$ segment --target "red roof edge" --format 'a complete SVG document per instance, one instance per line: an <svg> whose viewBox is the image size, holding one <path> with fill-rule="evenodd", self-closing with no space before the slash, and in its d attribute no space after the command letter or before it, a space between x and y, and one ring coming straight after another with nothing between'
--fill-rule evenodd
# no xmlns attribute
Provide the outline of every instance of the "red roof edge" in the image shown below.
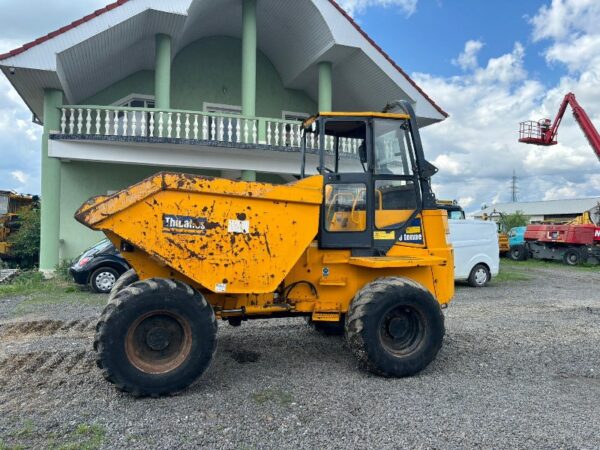
<svg viewBox="0 0 600 450"><path fill-rule="evenodd" d="M378 45L375 42L335 0L328 0L351 24L374 48L384 56L405 79L420 93L432 104L436 110L445 117L449 117L449 114L446 112L431 99L414 80L412 80L404 70L398 66L396 62Z"/></svg>
<svg viewBox="0 0 600 450"><path fill-rule="evenodd" d="M31 42L27 43L20 47L3 54L0 54L0 61L20 54L31 48L73 29L80 25L120 6L131 0L117 0L117 1L106 6L80 19L75 21L70 24L52 32Z"/></svg>

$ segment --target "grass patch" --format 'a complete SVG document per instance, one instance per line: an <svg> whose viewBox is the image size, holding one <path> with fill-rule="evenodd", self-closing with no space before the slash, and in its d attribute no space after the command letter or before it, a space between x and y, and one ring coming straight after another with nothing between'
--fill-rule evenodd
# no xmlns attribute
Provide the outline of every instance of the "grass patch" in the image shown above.
<svg viewBox="0 0 600 450"><path fill-rule="evenodd" d="M283 406L287 406L293 402L293 396L289 393L285 391L275 388L268 388L252 393L251 396L254 401L259 404L271 403L275 403Z"/></svg>
<svg viewBox="0 0 600 450"><path fill-rule="evenodd" d="M501 268L498 275L492 278L492 283L497 282L499 283L515 281L526 281L532 278L522 272L513 270L508 270Z"/></svg>
<svg viewBox="0 0 600 450"><path fill-rule="evenodd" d="M569 266L559 261L554 261L534 259L529 259L525 261L515 261L505 258L501 260L501 268L504 267L512 269L519 269L526 270L530 268L546 268L544 269L561 268L570 270L587 271L593 271L600 272L600 265L585 264L574 266Z"/></svg>
<svg viewBox="0 0 600 450"><path fill-rule="evenodd" d="M79 424L75 429L65 434L58 432L53 432L46 436L46 440L44 448L52 450L95 450L102 446L104 442L106 434L106 430L102 426L93 424Z"/></svg>
<svg viewBox="0 0 600 450"><path fill-rule="evenodd" d="M28 271L22 273L9 283L0 285L0 303L4 298L25 297L25 299L19 303L11 313L14 316L19 316L35 311L41 307L50 305L69 304L79 304L95 306L101 306L105 304L107 296L94 293L83 289L63 277L57 277L46 281L39 271Z"/></svg>
<svg viewBox="0 0 600 450"><path fill-rule="evenodd" d="M30 448L42 448L56 450L95 450L102 446L104 442L106 434L105 428L99 425L83 423L76 426L74 429L49 432L36 428L31 420L26 420L20 428L10 434L8 442L0 440L0 450L12 450Z"/></svg>

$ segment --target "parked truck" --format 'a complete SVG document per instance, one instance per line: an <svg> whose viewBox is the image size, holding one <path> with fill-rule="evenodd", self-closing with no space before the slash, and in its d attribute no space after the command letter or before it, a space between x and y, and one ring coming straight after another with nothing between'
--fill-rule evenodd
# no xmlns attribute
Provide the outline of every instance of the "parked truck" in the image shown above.
<svg viewBox="0 0 600 450"><path fill-rule="evenodd" d="M550 224L541 224L539 225L528 225L524 233L524 237L528 254L537 259L554 260L562 261L568 265L578 265L583 263L600 264L600 228L592 224L581 225L565 224L560 225Z"/></svg>

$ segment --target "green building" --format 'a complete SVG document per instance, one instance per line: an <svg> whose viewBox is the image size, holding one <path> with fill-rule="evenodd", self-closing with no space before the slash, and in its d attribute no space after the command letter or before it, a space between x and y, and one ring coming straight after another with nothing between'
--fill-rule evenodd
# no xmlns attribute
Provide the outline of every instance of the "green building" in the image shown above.
<svg viewBox="0 0 600 450"><path fill-rule="evenodd" d="M299 172L300 121L319 111L379 111L390 100L407 99L415 106L421 127L441 121L447 116L360 28L333 0L121 0L0 57L0 67L44 130L41 153L42 177L42 243L40 269L52 270L60 260L72 258L102 237L78 224L73 218L74 211L91 196L111 194L161 170L176 170L226 177L282 183L293 181ZM348 141L342 151L355 152L358 143Z"/></svg>

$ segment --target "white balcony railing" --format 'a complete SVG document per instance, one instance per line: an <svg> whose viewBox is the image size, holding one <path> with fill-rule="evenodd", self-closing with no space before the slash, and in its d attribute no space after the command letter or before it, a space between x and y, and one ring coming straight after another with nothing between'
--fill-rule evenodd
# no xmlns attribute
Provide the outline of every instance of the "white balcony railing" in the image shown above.
<svg viewBox="0 0 600 450"><path fill-rule="evenodd" d="M178 110L164 110L122 107L86 106L81 105L60 107L61 112L60 133L64 135L78 135L131 137L206 141L235 144L260 144L269 146L299 148L302 144L302 123L295 121L266 118L245 117L240 115L221 114ZM340 138L339 150L342 155L355 155L362 141L358 139ZM318 137L313 133L307 133L307 148L316 150L319 146ZM334 137L325 136L325 149L331 152L334 148Z"/></svg>
<svg viewBox="0 0 600 450"><path fill-rule="evenodd" d="M158 138L215 141L221 142L254 144L258 143L258 119L232 115L171 110L165 111L141 108L105 107L65 107L61 108L61 133L67 135L85 135Z"/></svg>

